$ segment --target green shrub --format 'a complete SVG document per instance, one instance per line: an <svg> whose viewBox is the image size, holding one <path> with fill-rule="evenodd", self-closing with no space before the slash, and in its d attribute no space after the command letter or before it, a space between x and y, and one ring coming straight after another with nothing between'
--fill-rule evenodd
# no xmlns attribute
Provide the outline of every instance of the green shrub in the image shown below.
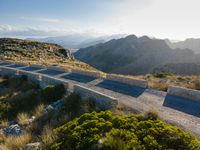
<svg viewBox="0 0 200 150"><path fill-rule="evenodd" d="M54 130L57 137L53 144L50 147L50 149L62 150L69 149L85 150L92 149L111 150L130 149L128 150L137 149L153 149L172 149L191 150L195 150L200 149L200 142L194 137L190 134L186 132L181 129L163 122L159 120L149 120L139 115L131 115L113 116L111 112L105 111L106 112L94 113L87 113L65 124Z"/></svg>
<svg viewBox="0 0 200 150"><path fill-rule="evenodd" d="M50 85L43 89L41 93L42 95L42 100L47 103L51 103L52 102L58 100L62 98L66 92L65 88L63 84L60 84L56 85Z"/></svg>
<svg viewBox="0 0 200 150"><path fill-rule="evenodd" d="M161 73L156 73L155 72L154 77L160 78L164 78L168 76L172 76L174 74L170 72L159 72Z"/></svg>
<svg viewBox="0 0 200 150"><path fill-rule="evenodd" d="M200 90L200 81L199 80L195 80L194 85L196 90Z"/></svg>
<svg viewBox="0 0 200 150"><path fill-rule="evenodd" d="M3 77L3 78L0 83L0 88L4 89L0 96L0 119L6 118L11 119L12 119L17 116L17 114L21 112L25 112L29 113L29 112L33 111L36 106L41 103L50 103L57 100L62 98L66 92L63 84L60 84L46 87L45 89L40 89L39 85L36 84L28 80L26 76L20 76L16 77L10 77L12 78L7 77Z"/></svg>
<svg viewBox="0 0 200 150"><path fill-rule="evenodd" d="M83 105L84 105L82 100L80 96L81 95L79 95L75 93L71 93L69 96L64 99L64 104L62 108L61 113L66 113L69 117L71 119L77 117L81 114L83 113Z"/></svg>
<svg viewBox="0 0 200 150"><path fill-rule="evenodd" d="M20 91L24 92L32 89L38 89L39 87L39 85L32 82L27 79L27 76L21 75L23 76L9 77L11 78L7 77L3 77L4 79L0 84L0 86L6 87L11 89L15 91Z"/></svg>
<svg viewBox="0 0 200 150"><path fill-rule="evenodd" d="M8 99L10 107L9 111L7 115L9 116L7 117L13 117L17 115L17 113L22 112L30 112L34 107L40 103L39 96L38 98L39 92L34 90L30 90L28 91L23 93L19 93L19 94L9 99Z"/></svg>

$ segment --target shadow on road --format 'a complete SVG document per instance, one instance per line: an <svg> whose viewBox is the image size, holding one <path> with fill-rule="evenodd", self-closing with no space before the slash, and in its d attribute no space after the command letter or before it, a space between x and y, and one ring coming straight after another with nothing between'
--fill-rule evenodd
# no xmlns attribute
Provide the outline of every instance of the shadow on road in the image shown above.
<svg viewBox="0 0 200 150"><path fill-rule="evenodd" d="M14 68L23 67L26 65L18 64L13 64L8 66L8 67Z"/></svg>
<svg viewBox="0 0 200 150"><path fill-rule="evenodd" d="M61 78L72 80L79 82L86 83L90 82L98 78L90 76L89 76L76 73L70 73L70 74L62 76Z"/></svg>
<svg viewBox="0 0 200 150"><path fill-rule="evenodd" d="M105 80L100 83L96 85L96 86L110 90L116 92L124 94L131 96L136 97L140 96L145 90L146 89L138 87L131 85L122 83L115 81L107 80Z"/></svg>
<svg viewBox="0 0 200 150"><path fill-rule="evenodd" d="M43 68L28 66L30 67L21 68L21 70L30 71L34 71L42 69Z"/></svg>
<svg viewBox="0 0 200 150"><path fill-rule="evenodd" d="M61 74L66 73L65 71L56 70L50 69L45 69L47 70L39 71L37 72L39 73L48 75L53 76Z"/></svg>
<svg viewBox="0 0 200 150"><path fill-rule="evenodd" d="M187 99L175 96L169 95L167 95L164 101L163 106L169 107L175 109L179 111L185 112L185 113L199 117L200 117L200 102L198 102Z"/></svg>

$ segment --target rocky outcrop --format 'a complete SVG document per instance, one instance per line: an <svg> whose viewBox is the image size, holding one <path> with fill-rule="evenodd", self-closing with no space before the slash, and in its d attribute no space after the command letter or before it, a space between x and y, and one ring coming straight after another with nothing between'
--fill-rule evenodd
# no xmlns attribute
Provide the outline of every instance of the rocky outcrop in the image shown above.
<svg viewBox="0 0 200 150"><path fill-rule="evenodd" d="M4 38L0 38L0 57L3 58L12 58L12 54L13 55L16 57L23 57L24 59L28 58L37 59L44 59L49 57L54 58L58 57L68 59L74 59L73 55L70 51L70 50L64 48L56 44L46 43L31 41L18 39Z"/></svg>
<svg viewBox="0 0 200 150"><path fill-rule="evenodd" d="M3 129L3 134L5 134L7 136L18 136L22 134L22 130L20 126L17 124L12 124L14 125L10 125L9 127Z"/></svg>

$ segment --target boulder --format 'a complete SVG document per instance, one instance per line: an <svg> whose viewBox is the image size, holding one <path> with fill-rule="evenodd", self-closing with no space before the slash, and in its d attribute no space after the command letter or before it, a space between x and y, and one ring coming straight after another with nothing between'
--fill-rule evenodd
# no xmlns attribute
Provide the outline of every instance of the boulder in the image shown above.
<svg viewBox="0 0 200 150"><path fill-rule="evenodd" d="M59 100L47 106L44 111L46 113L44 114L51 112L56 111L56 112L61 108L63 104L63 100Z"/></svg>
<svg viewBox="0 0 200 150"><path fill-rule="evenodd" d="M40 150L41 148L41 143L39 142L35 142L37 143L29 143L25 145L24 150Z"/></svg>
<svg viewBox="0 0 200 150"><path fill-rule="evenodd" d="M3 133L6 135L9 135L18 136L22 134L22 132L21 127L17 124L13 124L15 125L11 125L8 127L3 129Z"/></svg>

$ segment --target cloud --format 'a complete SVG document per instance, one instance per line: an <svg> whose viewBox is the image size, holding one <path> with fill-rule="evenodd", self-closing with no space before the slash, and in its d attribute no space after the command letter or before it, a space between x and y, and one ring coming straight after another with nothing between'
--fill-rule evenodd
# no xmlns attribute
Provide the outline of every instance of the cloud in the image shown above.
<svg viewBox="0 0 200 150"><path fill-rule="evenodd" d="M52 18L48 18L36 17L28 17L22 16L18 18L21 18L19 19L30 21L42 22L47 23L62 23L63 21L59 19Z"/></svg>
<svg viewBox="0 0 200 150"><path fill-rule="evenodd" d="M23 27L8 25L0 25L0 36L3 37L25 37L30 36L28 37L35 36L41 37L44 36L49 36L62 35L63 33L70 32L69 29L67 32L67 29L65 30L53 28L41 27Z"/></svg>
<svg viewBox="0 0 200 150"><path fill-rule="evenodd" d="M84 29L72 26L64 27L55 27L37 26L25 27L9 25L0 25L0 37L18 37L22 38L27 37L42 37L59 36L63 36L73 34L84 34L89 36L93 36L93 37L97 36L106 35L102 32L99 32L98 29L92 28L94 27L89 27Z"/></svg>

